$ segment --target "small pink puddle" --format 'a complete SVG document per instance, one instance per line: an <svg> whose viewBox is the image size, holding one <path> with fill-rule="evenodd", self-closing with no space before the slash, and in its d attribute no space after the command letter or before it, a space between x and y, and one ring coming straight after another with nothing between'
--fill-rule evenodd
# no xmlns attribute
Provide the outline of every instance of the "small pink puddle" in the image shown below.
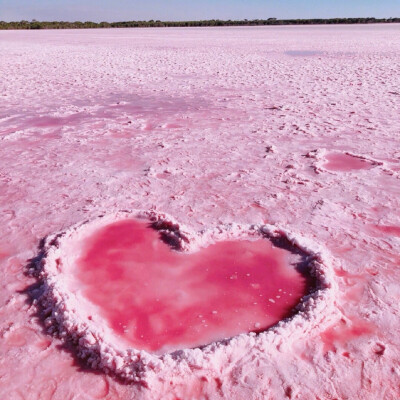
<svg viewBox="0 0 400 400"><path fill-rule="evenodd" d="M331 153L325 156L327 162L322 166L328 170L337 171L350 171L354 170L371 169L375 165L370 162L355 156L350 155L341 153Z"/></svg>
<svg viewBox="0 0 400 400"><path fill-rule="evenodd" d="M265 239L253 241L243 240L218 242L191 254L174 251L160 239L160 234L144 222L130 219L108 225L97 232L84 243L84 251L78 262L78 279L84 288L83 294L93 303L100 307L101 315L116 333L136 348L158 353L199 346L243 333L264 330L290 314L292 309L308 291L306 278L290 265L288 251L272 247L271 243Z"/></svg>

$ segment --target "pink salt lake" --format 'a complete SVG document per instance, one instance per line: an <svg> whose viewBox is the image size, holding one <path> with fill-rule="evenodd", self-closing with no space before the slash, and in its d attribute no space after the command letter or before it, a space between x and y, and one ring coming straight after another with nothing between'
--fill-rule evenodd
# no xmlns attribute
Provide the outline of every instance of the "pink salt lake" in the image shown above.
<svg viewBox="0 0 400 400"><path fill-rule="evenodd" d="M400 187L399 182L400 117L400 34L399 23L366 25L134 29L0 31L0 76L6 77L2 86L0 114L0 283L0 400L73 400L280 399L338 399L371 400L400 398L398 367L400 343L399 329L400 273ZM91 220L102 213L131 208L164 212L195 230L231 223L275 223L328 249L345 273L338 277L333 307L340 315L333 322L328 311L320 325L304 319L299 325L291 324L271 347L261 334L255 347L250 339L235 346L235 357L228 356L223 346L218 346L218 357L200 353L205 362L173 373L166 364L144 378L145 387L123 383L104 373L84 368L59 340L49 335L23 291L36 282L24 274L27 260L37 255L39 239L84 220ZM333 148L385 162L390 175L383 168L359 169L335 173L315 173L312 160L302 156L315 149ZM305 329L312 334L292 340Z"/></svg>
<svg viewBox="0 0 400 400"><path fill-rule="evenodd" d="M118 336L123 338L136 348L153 352L169 351L206 344L242 333L264 330L287 316L306 291L306 280L289 262L287 251L274 248L267 239L226 241L216 243L190 254L174 251L160 239L158 232L151 228L145 222L132 219L114 223L102 228L85 241L83 254L78 261L78 279L83 286L84 296L99 307L104 318Z"/></svg>

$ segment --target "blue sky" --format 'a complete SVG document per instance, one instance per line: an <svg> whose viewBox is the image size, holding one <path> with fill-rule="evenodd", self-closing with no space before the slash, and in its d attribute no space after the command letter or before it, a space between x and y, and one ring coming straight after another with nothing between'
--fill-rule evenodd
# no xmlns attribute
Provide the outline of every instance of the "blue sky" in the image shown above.
<svg viewBox="0 0 400 400"><path fill-rule="evenodd" d="M0 0L0 20L10 21L24 19L82 21L88 20L97 21L146 20L152 19L169 20L222 19L260 19L272 17L283 18L319 18L342 17L400 17L400 0L256 0L136 0Z"/></svg>

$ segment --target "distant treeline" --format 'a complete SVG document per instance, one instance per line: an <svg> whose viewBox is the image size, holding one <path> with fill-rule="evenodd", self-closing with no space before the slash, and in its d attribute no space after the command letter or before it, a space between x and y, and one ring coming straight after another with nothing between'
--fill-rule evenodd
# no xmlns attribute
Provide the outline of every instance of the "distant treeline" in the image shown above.
<svg viewBox="0 0 400 400"><path fill-rule="evenodd" d="M153 20L145 21L103 22L98 23L89 21L83 22L78 21L74 22L58 21L22 21L10 22L0 21L0 30L19 29L78 29L101 28L158 27L191 27L214 26L252 26L275 25L306 25L329 24L360 24L383 23L400 23L400 18L379 19L373 18L343 18L321 19L295 19L281 20L274 18L270 18L265 20L261 19L251 20L210 20L188 21L167 21Z"/></svg>

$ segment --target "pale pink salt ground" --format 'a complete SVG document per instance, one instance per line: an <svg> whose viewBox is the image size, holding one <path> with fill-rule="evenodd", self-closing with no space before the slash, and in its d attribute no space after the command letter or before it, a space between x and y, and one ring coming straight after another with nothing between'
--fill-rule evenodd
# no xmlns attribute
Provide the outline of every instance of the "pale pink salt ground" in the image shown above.
<svg viewBox="0 0 400 400"><path fill-rule="evenodd" d="M400 95L400 25L371 26L77 31L0 32L1 101L0 116L0 197L2 236L0 240L1 285L0 300L0 399L188 399L192 398L269 399L396 399L400 397L399 333L400 195L399 167ZM78 364L71 353L60 347L61 342L46 335L23 291L35 281L23 275L28 259L37 255L39 239L81 221L123 209L155 210L167 213L197 232L227 224L276 224L302 238L308 238L332 253L336 285L335 296L326 309L332 314L289 326L266 347L261 342L241 341L230 359L224 359L224 350L219 348L219 358L202 366L194 362L170 375L167 370L144 379L148 387L124 384L99 372L94 373ZM329 153L349 153L374 163L374 168L342 170L324 168Z"/></svg>

